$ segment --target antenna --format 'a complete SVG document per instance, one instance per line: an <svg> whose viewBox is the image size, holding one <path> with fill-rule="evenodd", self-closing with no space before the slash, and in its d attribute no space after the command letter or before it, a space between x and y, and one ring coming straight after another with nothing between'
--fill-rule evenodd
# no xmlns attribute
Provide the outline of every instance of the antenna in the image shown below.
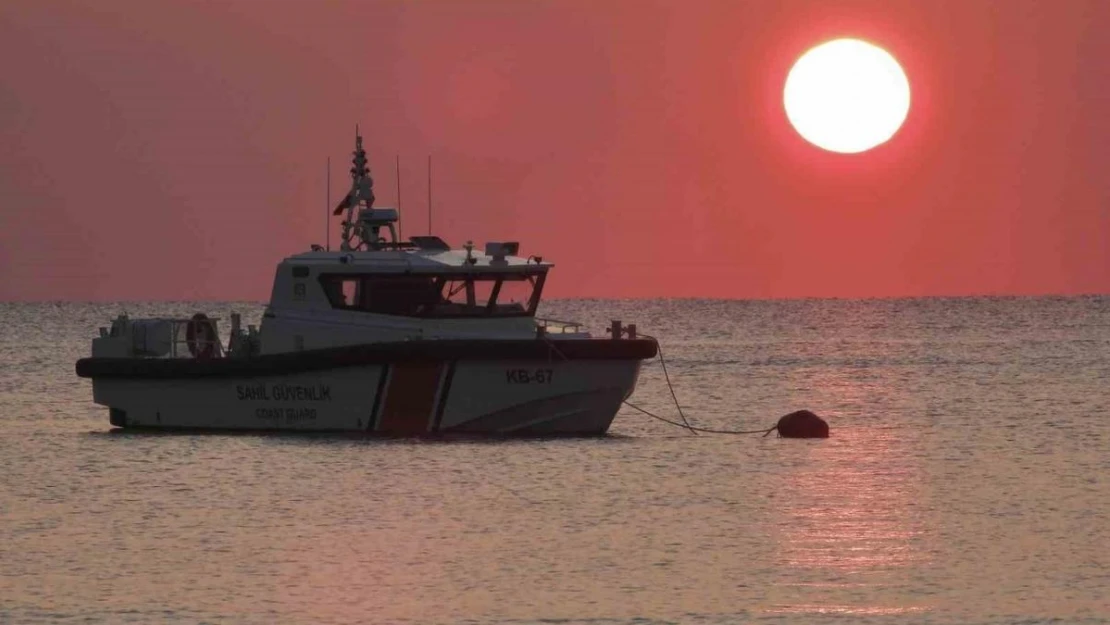
<svg viewBox="0 0 1110 625"><path fill-rule="evenodd" d="M395 158L396 185L397 201L397 209L398 217L397 222L398 232L397 234L398 242L403 241L402 219L401 202L401 184L399 164L399 153Z"/></svg>
<svg viewBox="0 0 1110 625"><path fill-rule="evenodd" d="M428 183L427 187L428 191L428 235L432 235L432 177L431 156L429 153L428 158L428 165L427 169L428 177Z"/></svg>
<svg viewBox="0 0 1110 625"><path fill-rule="evenodd" d="M326 194L325 215L326 247L327 251L330 251L330 217L331 211L330 188L330 156L327 157L326 174Z"/></svg>

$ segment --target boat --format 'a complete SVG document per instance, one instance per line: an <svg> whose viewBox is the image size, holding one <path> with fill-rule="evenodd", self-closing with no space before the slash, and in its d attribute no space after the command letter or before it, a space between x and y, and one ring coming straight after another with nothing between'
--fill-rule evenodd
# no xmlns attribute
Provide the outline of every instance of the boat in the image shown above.
<svg viewBox="0 0 1110 625"><path fill-rule="evenodd" d="M276 430L361 433L385 436L424 436L446 434L510 436L593 436L606 434L622 403L634 392L642 361L657 355L655 340L637 334L635 325L612 321L605 336L594 336L580 324L536 316L552 263L539 255L521 256L519 241L492 241L479 248L470 241L456 248L434 235L399 237L399 208L375 206L373 183L361 134L356 129L350 190L333 211L342 218L339 249L317 245L281 260L275 271L271 294L258 326L242 327L241 315L232 314L228 341L221 342L217 320L202 312L183 318L132 318L121 314L92 339L91 356L76 361L76 375L91 380L93 402L107 407L110 426L129 429Z"/></svg>

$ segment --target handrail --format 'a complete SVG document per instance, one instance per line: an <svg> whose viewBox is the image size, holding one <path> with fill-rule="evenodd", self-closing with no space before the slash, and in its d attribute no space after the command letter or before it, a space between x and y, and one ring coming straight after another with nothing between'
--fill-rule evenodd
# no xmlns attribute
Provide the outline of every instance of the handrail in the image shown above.
<svg viewBox="0 0 1110 625"><path fill-rule="evenodd" d="M537 325L543 328L546 333L551 334L573 334L582 332L583 324L579 322L567 321L548 318L536 317Z"/></svg>

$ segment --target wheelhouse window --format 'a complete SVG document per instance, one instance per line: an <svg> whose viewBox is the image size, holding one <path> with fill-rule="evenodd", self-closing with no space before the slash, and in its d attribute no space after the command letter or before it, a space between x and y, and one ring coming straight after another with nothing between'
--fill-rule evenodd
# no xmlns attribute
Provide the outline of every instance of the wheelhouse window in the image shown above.
<svg viewBox="0 0 1110 625"><path fill-rule="evenodd" d="M539 301L546 273L535 273L455 275L449 274L429 274L381 275L334 274L321 276L320 281L328 300L333 308L389 315L442 318L479 317L533 316Z"/></svg>

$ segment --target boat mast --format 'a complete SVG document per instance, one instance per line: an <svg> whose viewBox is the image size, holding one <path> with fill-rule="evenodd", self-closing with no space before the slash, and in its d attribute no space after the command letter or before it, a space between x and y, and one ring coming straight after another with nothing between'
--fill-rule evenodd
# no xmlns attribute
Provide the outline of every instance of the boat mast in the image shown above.
<svg viewBox="0 0 1110 625"><path fill-rule="evenodd" d="M428 177L427 188L428 198L427 202L428 216L428 235L432 235L432 184L431 161L431 156L429 153L428 158L427 173Z"/></svg>
<svg viewBox="0 0 1110 625"><path fill-rule="evenodd" d="M330 218L329 214L331 210L330 179L330 156L328 156L326 164L326 173L325 177L326 183L326 195L325 210L326 218L325 222L326 240L326 250L330 252Z"/></svg>
<svg viewBox="0 0 1110 625"><path fill-rule="evenodd" d="M401 181L399 163L399 153L395 158L396 189L397 201L397 210L398 214L397 223L397 232L399 240L403 240L403 232L401 220Z"/></svg>
<svg viewBox="0 0 1110 625"><path fill-rule="evenodd" d="M353 153L351 173L352 183L350 191L336 207L333 214L338 215L346 209L346 217L342 223L342 241L340 247L342 251L350 251L358 248L358 245L352 245L351 241L352 237L361 232L352 232L356 225L356 210L363 206L368 209L373 207L375 199L373 192L373 183L367 163L366 153L363 147L361 134L356 124L355 149ZM366 240L361 243L371 243Z"/></svg>

